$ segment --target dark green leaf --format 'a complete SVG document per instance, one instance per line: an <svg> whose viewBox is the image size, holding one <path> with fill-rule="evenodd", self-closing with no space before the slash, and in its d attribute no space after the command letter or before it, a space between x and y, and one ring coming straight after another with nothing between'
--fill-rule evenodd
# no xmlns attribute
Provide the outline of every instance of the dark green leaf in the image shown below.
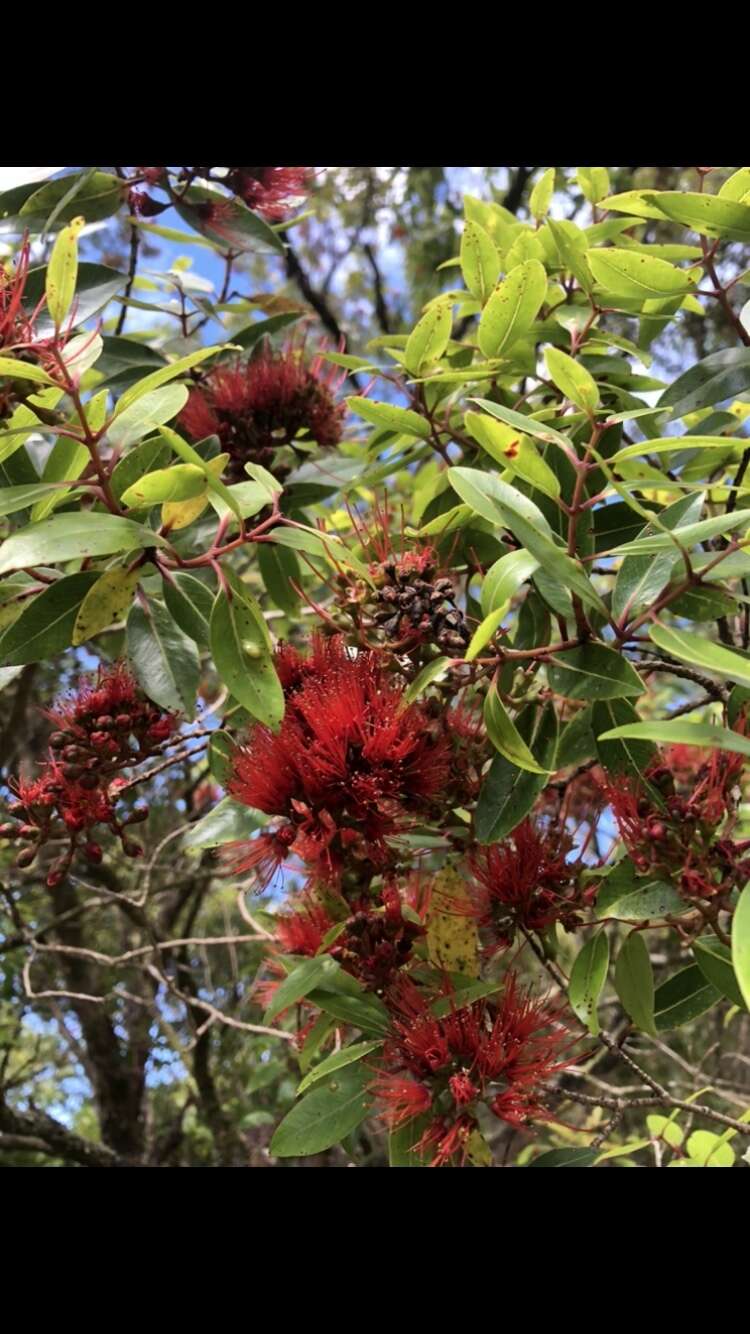
<svg viewBox="0 0 750 1334"><path fill-rule="evenodd" d="M0 660L4 666L44 661L61 652L72 643L73 632L79 608L86 594L99 578L98 571L89 571L72 575L56 581L31 600L23 604L23 609L17 618L5 631L0 640Z"/></svg>
<svg viewBox="0 0 750 1334"><path fill-rule="evenodd" d="M286 1116L277 1128L270 1145L270 1154L279 1157L304 1156L319 1153L339 1142L367 1117L372 1109L372 1098L367 1089L372 1080L372 1072L359 1063L346 1067L309 1092Z"/></svg>
<svg viewBox="0 0 750 1334"><path fill-rule="evenodd" d="M696 963L677 973L657 988L654 1000L656 1029L660 1032L681 1026L692 1021L711 1008L721 997L721 993L712 984L707 981Z"/></svg>
<svg viewBox="0 0 750 1334"><path fill-rule="evenodd" d="M148 696L163 709L185 713L189 719L193 716L200 672L199 658L195 645L178 627L163 604L152 599L147 610L139 603L133 605L127 621L127 637L128 651L137 679Z"/></svg>

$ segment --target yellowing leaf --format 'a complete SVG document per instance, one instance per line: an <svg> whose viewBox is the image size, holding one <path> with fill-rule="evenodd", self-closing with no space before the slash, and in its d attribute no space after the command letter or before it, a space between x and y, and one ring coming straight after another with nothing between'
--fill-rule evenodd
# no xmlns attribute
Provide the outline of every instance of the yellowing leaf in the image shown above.
<svg viewBox="0 0 750 1334"><path fill-rule="evenodd" d="M83 599L75 621L72 642L75 646L83 643L121 619L132 603L135 590L143 573L143 568L129 571L121 566L104 572Z"/></svg>
<svg viewBox="0 0 750 1334"><path fill-rule="evenodd" d="M162 525L172 531L176 531L187 527L199 517L207 507L209 503L207 492L195 497L182 501L164 503L161 510ZM212 477L219 479L228 458L228 454L222 454L208 462L205 466Z"/></svg>
<svg viewBox="0 0 750 1334"><path fill-rule="evenodd" d="M432 898L427 920L427 945L429 961L439 968L473 977L479 977L479 946L476 920L472 914L467 887L460 875L452 868L446 867L435 876Z"/></svg>

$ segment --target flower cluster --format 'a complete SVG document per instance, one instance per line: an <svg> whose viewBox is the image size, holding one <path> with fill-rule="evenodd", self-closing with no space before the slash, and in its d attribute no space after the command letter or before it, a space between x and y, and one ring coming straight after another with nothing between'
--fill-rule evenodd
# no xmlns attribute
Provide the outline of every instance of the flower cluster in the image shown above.
<svg viewBox="0 0 750 1334"><path fill-rule="evenodd" d="M396 856L388 841L434 814L449 781L449 745L440 728L419 704L406 705L398 679L389 676L382 656L373 651L349 652L342 637L317 641L309 660L288 649L279 654L278 667L287 702L284 720L277 734L260 725L253 727L245 744L238 748L227 790L236 800L279 818L275 826L233 852L236 871L254 870L261 885L290 852L302 861L311 877L334 886L353 889L368 883L374 873L391 869Z"/></svg>
<svg viewBox="0 0 750 1334"><path fill-rule="evenodd" d="M730 836L736 808L741 795L739 780L745 764L742 755L681 745L669 747L653 759L640 783L621 775L603 777L602 791L614 814L621 837L638 872L655 872L674 879L687 899L712 900L722 905L734 887L742 887L750 873L747 841L734 841Z"/></svg>
<svg viewBox="0 0 750 1334"><path fill-rule="evenodd" d="M290 346L278 354L266 349L254 359L215 369L191 392L178 422L195 441L210 435L218 436L223 450L230 454L225 480L234 481L245 478L245 463L261 464L281 478L291 469L278 460L278 451L285 446L293 446L300 433L323 449L335 446L342 437L345 405L334 400L344 376L336 367L326 366L319 354L306 366L301 351Z"/></svg>
<svg viewBox="0 0 750 1334"><path fill-rule="evenodd" d="M512 944L517 926L533 931L542 931L557 920L570 931L580 922L580 861L569 860L574 840L562 824L552 824L544 829L530 818L525 818L504 842L474 849L469 857L469 866L473 877L468 886L467 910L475 916L479 927L488 933L491 951Z"/></svg>
<svg viewBox="0 0 750 1334"><path fill-rule="evenodd" d="M550 1120L551 1114L545 1102L544 1085L554 1075L574 1063L569 1054L574 1039L561 1021L561 1011L547 1001L522 992L513 973L508 974L499 1000L480 1000L464 1007L446 988L438 996L419 988L410 976L399 975L386 998L392 1015L392 1032L384 1047L382 1068L373 1084L384 1121L391 1130L427 1114L431 1120L416 1148L418 1152L433 1152L432 1166L465 1161L471 1136L478 1129L477 1108L482 1102L497 1118L516 1128L535 1120Z"/></svg>
<svg viewBox="0 0 750 1334"><path fill-rule="evenodd" d="M98 825L108 826L119 838L126 856L140 857L143 848L125 835L126 827L145 820L149 813L146 803L137 803L127 814L117 814L118 793L125 784L114 775L143 761L168 744L177 726L177 716L153 706L123 663L100 670L95 681L84 680L72 696L57 702L47 715L57 727L50 737L51 753L39 776L31 782L18 781L12 785L16 796L7 806L12 820L0 825L0 836L25 844L15 860L19 867L31 866L41 846L52 840L63 840L68 846L50 870L46 882L51 889L62 881L79 849L90 864L100 863L103 851L90 832Z"/></svg>
<svg viewBox="0 0 750 1334"><path fill-rule="evenodd" d="M251 209L259 213L269 222L284 221L310 188L310 169L306 167L281 167L277 166L255 167L235 166L230 168L224 182L231 191Z"/></svg>

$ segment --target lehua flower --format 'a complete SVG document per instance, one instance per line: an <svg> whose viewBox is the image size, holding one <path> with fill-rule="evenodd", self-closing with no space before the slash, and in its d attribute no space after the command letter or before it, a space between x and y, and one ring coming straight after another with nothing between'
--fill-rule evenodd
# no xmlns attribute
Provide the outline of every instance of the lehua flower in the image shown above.
<svg viewBox="0 0 750 1334"><path fill-rule="evenodd" d="M430 1111L432 1119L417 1148L423 1151L432 1146L437 1150L432 1165L439 1166L458 1156L464 1159L467 1141L476 1124L475 1105L482 1100L498 1118L517 1128L531 1121L552 1119L544 1099L544 1084L555 1074L571 1066L575 1059L568 1054L576 1039L561 1022L561 1008L521 990L513 973L507 975L500 1000L481 1000L462 1007L454 997L451 1012L439 1019L432 1009L435 1000L452 996L448 989L437 996L419 989L411 977L400 973L386 997L392 1016L392 1031L383 1051L384 1065L372 1085L384 1122L392 1129Z"/></svg>
<svg viewBox="0 0 750 1334"><path fill-rule="evenodd" d="M261 214L267 221L274 222L283 221L306 194L310 185L310 169L306 167L250 167L236 166L230 168L224 183L253 210Z"/></svg>
<svg viewBox="0 0 750 1334"><path fill-rule="evenodd" d="M244 464L251 462L273 469L277 452L281 447L292 445L301 431L321 448L331 448L341 440L346 407L334 398L346 374L333 365L326 366L320 353L307 365L301 350L290 345L278 353L266 349L255 359L217 368L206 376L201 385L191 390L187 402L178 419L179 424L196 441L217 434L223 450L230 454L226 475L229 480L245 479Z"/></svg>
<svg viewBox="0 0 750 1334"><path fill-rule="evenodd" d="M307 661L287 650L277 655L286 697L286 716L277 734L257 724L237 752L227 791L238 801L282 819L283 823L248 843L235 845L232 857L235 871L256 870L268 879L269 861L278 866L288 850L300 859L314 878L338 886L343 868L366 862L382 870L388 866L391 855L386 841L432 813L449 777L449 747L418 704L404 704L402 687L388 675L378 653L366 650L352 656L339 635L327 641L318 638Z"/></svg>
<svg viewBox="0 0 750 1334"><path fill-rule="evenodd" d="M492 933L494 948L511 944L516 924L538 932L557 920L569 928L576 926L580 863L567 860L574 841L562 826L556 824L544 829L527 817L517 827L509 838L500 843L477 848L469 855L469 866L473 877L468 886L468 898L455 906L457 910L472 912L479 926Z"/></svg>

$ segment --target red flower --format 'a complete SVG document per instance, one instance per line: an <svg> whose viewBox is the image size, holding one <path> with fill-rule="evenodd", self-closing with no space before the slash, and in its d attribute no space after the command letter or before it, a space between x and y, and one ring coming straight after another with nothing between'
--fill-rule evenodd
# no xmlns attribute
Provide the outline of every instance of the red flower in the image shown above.
<svg viewBox="0 0 750 1334"><path fill-rule="evenodd" d="M310 957L314 956L320 951L324 938L334 924L323 907L315 902L310 896L306 896L298 909L280 914L276 917L275 931L277 939L286 952Z"/></svg>
<svg viewBox="0 0 750 1334"><path fill-rule="evenodd" d="M271 466L280 447L293 444L300 432L323 448L334 447L341 439L346 408L334 400L343 375L334 367L325 368L319 355L306 367L300 351L289 345L282 353L274 353L267 350L255 359L218 368L207 375L202 384L191 392L178 421L193 439L200 440L213 433L219 437L222 448L231 455L226 474L234 480L245 477L244 464L250 462Z"/></svg>
<svg viewBox="0 0 750 1334"><path fill-rule="evenodd" d="M573 846L571 837L557 825L543 831L527 817L516 829L510 838L502 843L476 849L468 860L475 880L469 887L469 909L476 917L478 924L495 934L496 946L511 944L515 924L519 923L530 930L542 930L556 920L573 927L577 921L575 895L578 883L579 864L568 862L567 857Z"/></svg>
<svg viewBox="0 0 750 1334"><path fill-rule="evenodd" d="M326 649L316 645L308 671L293 670L288 688L286 716L277 735L257 725L237 753L227 791L244 804L284 818L295 831L290 850L304 862L313 875L336 884L345 863L368 861L383 869L390 859L386 839L406 830L418 815L429 816L448 779L448 748L443 738L432 736L429 721L419 705L404 705L402 690L387 675L378 654L366 651L351 657L340 640ZM258 861L252 843L247 848L254 863Z"/></svg>
<svg viewBox="0 0 750 1334"><path fill-rule="evenodd" d="M388 1128L393 1129L412 1120L427 1111L431 1105L431 1096L429 1090L423 1084L408 1076L390 1074L381 1070L370 1087L379 1104L379 1113Z"/></svg>
<svg viewBox="0 0 750 1334"><path fill-rule="evenodd" d="M20 249L16 264L15 273L11 274L0 264L0 348L7 349L19 344L28 344L32 339L33 321L44 302L42 297L33 315L27 315L22 303L30 263L30 245L27 238Z"/></svg>
<svg viewBox="0 0 750 1334"><path fill-rule="evenodd" d="M177 716L154 705L145 695L125 664L117 663L107 668L100 668L94 681L85 678L70 698L57 701L48 715L58 729L50 737L50 744L66 763L63 773L70 779L82 778L84 771L89 779L98 781L118 768L131 765L146 757L170 739L178 724Z"/></svg>
<svg viewBox="0 0 750 1334"><path fill-rule="evenodd" d="M462 1007L447 990L441 995L452 999L453 1009L441 1018L434 1015L433 1003L438 998L420 990L409 976L399 976L386 997L392 1016L392 1031L384 1049L385 1073L415 1082L430 1091L432 1105L445 1107L448 1101L454 1109L454 1121L442 1120L438 1131L434 1125L427 1133L422 1144L439 1141L446 1149L437 1153L442 1162L464 1142L463 1130L476 1126L473 1117L467 1117L464 1109L482 1099L498 1117L517 1127L532 1119L550 1119L544 1099L544 1085L553 1075L575 1063L567 1054L575 1039L561 1023L561 1009L519 990L514 974L508 974L500 1001L481 1000ZM408 1120L408 1097L400 1100L401 1120ZM461 1127L461 1133L451 1137L449 1131Z"/></svg>
<svg viewBox="0 0 750 1334"><path fill-rule="evenodd" d="M301 198L308 191L310 183L310 170L306 167L232 167L225 179L225 184L252 209L271 222L283 221Z"/></svg>
<svg viewBox="0 0 750 1334"><path fill-rule="evenodd" d="M461 1166L466 1162L468 1140L477 1126L475 1121L470 1116L460 1116L450 1124L443 1118L438 1119L428 1128L415 1147L415 1153L424 1154L431 1148L436 1149L430 1167L443 1167L457 1156Z"/></svg>

